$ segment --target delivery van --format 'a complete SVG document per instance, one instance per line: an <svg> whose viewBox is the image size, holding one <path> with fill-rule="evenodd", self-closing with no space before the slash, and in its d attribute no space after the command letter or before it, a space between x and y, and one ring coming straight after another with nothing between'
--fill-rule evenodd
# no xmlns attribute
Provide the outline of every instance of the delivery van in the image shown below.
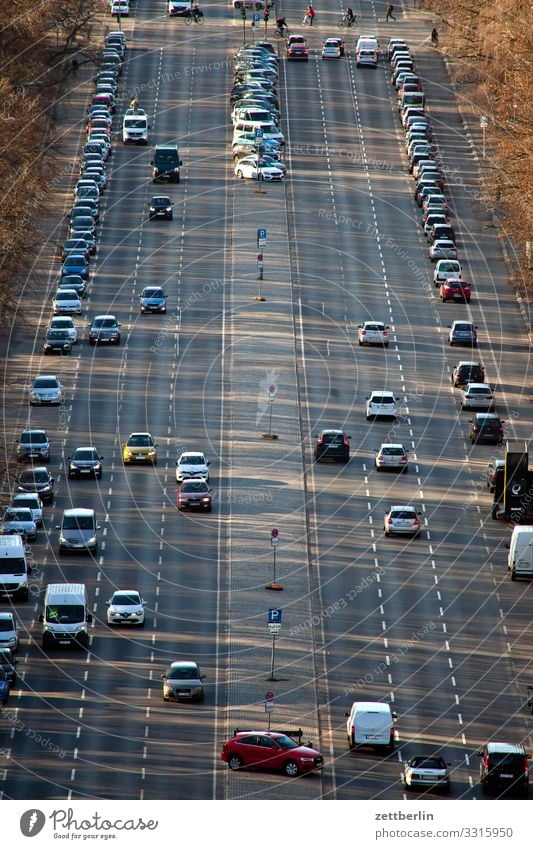
<svg viewBox="0 0 533 849"><path fill-rule="evenodd" d="M126 111L123 121L123 144L134 144L147 145L148 141L148 131L149 127L147 113L142 109L133 109L131 108Z"/></svg>
<svg viewBox="0 0 533 849"><path fill-rule="evenodd" d="M0 536L0 595L12 596L24 601L28 600L28 575L31 570L27 563L25 544L20 534Z"/></svg>
<svg viewBox="0 0 533 849"><path fill-rule="evenodd" d="M367 36L361 35L358 39L356 46L356 66L367 65L377 67L379 55L379 44L377 38L374 36Z"/></svg>
<svg viewBox="0 0 533 849"><path fill-rule="evenodd" d="M396 713L392 711L389 703L365 701L353 702L350 712L345 713L348 718L347 725L347 735L350 748L362 746L370 746L376 749L391 752L394 746L394 721L396 717Z"/></svg>
<svg viewBox="0 0 533 849"><path fill-rule="evenodd" d="M509 545L508 562L508 570L513 581L520 577L529 578L533 578L533 525L528 525L518 526L514 527Z"/></svg>
<svg viewBox="0 0 533 849"><path fill-rule="evenodd" d="M88 606L86 588L84 584L50 584L46 587L43 611L39 618L39 622L43 624L42 635L42 647L47 648L62 645L74 645L80 647L86 647L88 643L88 623L92 622L92 615L88 610Z"/></svg>

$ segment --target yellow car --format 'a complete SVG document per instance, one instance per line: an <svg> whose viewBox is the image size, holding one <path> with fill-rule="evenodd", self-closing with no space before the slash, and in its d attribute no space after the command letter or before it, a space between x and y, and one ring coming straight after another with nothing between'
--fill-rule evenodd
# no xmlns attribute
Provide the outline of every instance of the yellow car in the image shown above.
<svg viewBox="0 0 533 849"><path fill-rule="evenodd" d="M123 462L126 463L140 462L145 463L157 464L157 446L151 434L146 432L131 433L126 443L122 444L123 452Z"/></svg>

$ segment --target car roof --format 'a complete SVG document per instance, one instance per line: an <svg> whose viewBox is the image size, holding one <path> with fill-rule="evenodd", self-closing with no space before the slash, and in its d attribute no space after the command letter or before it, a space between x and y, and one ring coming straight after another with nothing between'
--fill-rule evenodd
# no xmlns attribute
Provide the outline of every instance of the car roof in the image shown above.
<svg viewBox="0 0 533 849"><path fill-rule="evenodd" d="M486 421L500 421L500 417L494 413L476 413L475 416L476 419Z"/></svg>
<svg viewBox="0 0 533 849"><path fill-rule="evenodd" d="M381 448L388 447L400 448L404 448L403 444L399 443L398 443L385 442L381 443Z"/></svg>
<svg viewBox="0 0 533 849"><path fill-rule="evenodd" d="M129 438L130 438L134 436L141 436L152 437L152 434L148 432L131 432L129 436Z"/></svg>
<svg viewBox="0 0 533 849"><path fill-rule="evenodd" d="M9 620L13 620L14 622L14 616L12 612L8 611L3 611L1 612L0 613L0 619Z"/></svg>
<svg viewBox="0 0 533 849"><path fill-rule="evenodd" d="M111 314L98 314L100 315L95 316L93 320L93 321L99 319L112 319L116 320L116 316Z"/></svg>
<svg viewBox="0 0 533 849"><path fill-rule="evenodd" d="M461 361L457 364L456 368L465 367L482 367L481 363L472 361Z"/></svg>
<svg viewBox="0 0 533 849"><path fill-rule="evenodd" d="M416 512L416 508L411 505L394 505L389 508L389 512L396 510L409 511L411 511Z"/></svg>
<svg viewBox="0 0 533 849"><path fill-rule="evenodd" d="M95 511L91 508L68 508L63 511L63 516L76 516L74 515L92 516Z"/></svg>
<svg viewBox="0 0 533 849"><path fill-rule="evenodd" d="M342 430L338 429L326 429L322 430L323 435L324 434L342 434L343 432Z"/></svg>
<svg viewBox="0 0 533 849"><path fill-rule="evenodd" d="M495 741L491 741L486 744L487 751L490 753L494 752L495 753L499 752L503 753L514 754L525 754L525 750L523 745L519 744L513 744L502 742Z"/></svg>
<svg viewBox="0 0 533 849"><path fill-rule="evenodd" d="M469 382L466 387L478 388L482 388L491 390L491 389L490 385L486 383L476 382Z"/></svg>

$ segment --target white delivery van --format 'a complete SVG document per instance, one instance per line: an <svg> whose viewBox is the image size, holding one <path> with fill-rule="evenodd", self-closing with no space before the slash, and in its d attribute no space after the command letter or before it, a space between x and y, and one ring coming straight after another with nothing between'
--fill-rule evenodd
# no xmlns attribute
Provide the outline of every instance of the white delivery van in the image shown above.
<svg viewBox="0 0 533 849"><path fill-rule="evenodd" d="M0 595L9 595L25 601L28 599L28 575L31 570L27 563L25 545L21 535L14 534L10 535L0 536Z"/></svg>
<svg viewBox="0 0 533 849"><path fill-rule="evenodd" d="M46 587L43 612L39 617L39 621L43 624L42 637L42 648L73 644L80 647L88 646L88 623L92 622L92 614L88 612L88 606L86 588L84 584L50 584Z"/></svg>
<svg viewBox="0 0 533 849"><path fill-rule="evenodd" d="M508 570L513 581L520 577L533 578L533 525L514 526L509 546L508 563Z"/></svg>
<svg viewBox="0 0 533 849"><path fill-rule="evenodd" d="M356 66L364 65L368 65L376 67L378 63L379 53L379 44L377 38L374 36L367 36L361 35L358 39L356 46Z"/></svg>
<svg viewBox="0 0 533 849"><path fill-rule="evenodd" d="M133 144L148 145L148 131L149 127L147 114L144 110L138 108L134 110L130 108L126 112L123 121L122 135L124 144Z"/></svg>
<svg viewBox="0 0 533 849"><path fill-rule="evenodd" d="M353 703L350 711L345 714L348 718L347 725L347 733L350 749L359 746L369 746L389 752L394 748L394 721L397 713L392 712L389 704L381 702L360 701Z"/></svg>

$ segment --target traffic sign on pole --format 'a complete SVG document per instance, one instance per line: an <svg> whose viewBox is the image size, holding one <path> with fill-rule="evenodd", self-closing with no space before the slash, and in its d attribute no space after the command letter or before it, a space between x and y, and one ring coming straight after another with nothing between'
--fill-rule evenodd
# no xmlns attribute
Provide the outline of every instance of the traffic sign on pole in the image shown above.
<svg viewBox="0 0 533 849"><path fill-rule="evenodd" d="M267 235L267 230L263 228L259 228L257 231L257 239L259 240L266 239Z"/></svg>
<svg viewBox="0 0 533 849"><path fill-rule="evenodd" d="M269 609L268 614L268 623L281 623L282 619L282 609Z"/></svg>

